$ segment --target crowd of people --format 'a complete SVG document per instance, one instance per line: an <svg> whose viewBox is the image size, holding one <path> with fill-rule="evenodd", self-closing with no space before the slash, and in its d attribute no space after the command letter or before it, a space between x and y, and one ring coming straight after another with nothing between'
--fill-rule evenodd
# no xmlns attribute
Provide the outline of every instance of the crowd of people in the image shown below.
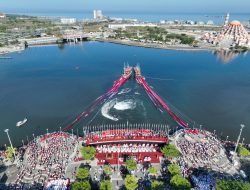
<svg viewBox="0 0 250 190"><path fill-rule="evenodd" d="M156 152L158 148L158 145L156 144L126 144L128 143L121 145L120 144L116 145L117 144L109 145L101 145L96 147L97 152L100 153L117 153L115 152L122 153L128 153L149 152Z"/></svg>
<svg viewBox="0 0 250 190"><path fill-rule="evenodd" d="M197 190L215 190L216 182L215 178L210 174L202 174L202 173L198 175L191 175L191 177L190 177L192 182Z"/></svg>
<svg viewBox="0 0 250 190"><path fill-rule="evenodd" d="M216 140L213 135L209 134L203 135L205 134L192 134L184 132L180 134L176 140L176 145L180 150L183 156L184 161L188 164L188 167L198 168L199 167L212 168L218 170L224 170L223 166L224 164L228 164L230 165L225 153L224 149L219 141Z"/></svg>
<svg viewBox="0 0 250 190"><path fill-rule="evenodd" d="M18 183L29 180L34 182L45 183L48 181L46 180L60 179L64 177L65 171L67 165L70 160L70 156L75 152L75 147L78 139L65 133L59 132L61 133L54 133L47 136L46 135L41 138L37 138L35 139L27 145L27 148L23 156L23 160L20 167L19 166L19 171L17 176L16 183Z"/></svg>
<svg viewBox="0 0 250 190"><path fill-rule="evenodd" d="M52 180L47 183L44 187L45 190L67 190L69 186L70 182L70 180L68 179L60 179L56 180Z"/></svg>

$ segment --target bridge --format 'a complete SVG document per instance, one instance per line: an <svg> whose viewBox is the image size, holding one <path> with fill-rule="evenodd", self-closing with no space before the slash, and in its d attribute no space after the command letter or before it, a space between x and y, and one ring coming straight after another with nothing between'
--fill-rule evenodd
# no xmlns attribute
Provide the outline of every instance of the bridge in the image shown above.
<svg viewBox="0 0 250 190"><path fill-rule="evenodd" d="M63 40L66 42L73 42L77 43L78 41L82 41L86 40L90 37L89 34L88 34L81 32L70 31L66 31L63 35Z"/></svg>

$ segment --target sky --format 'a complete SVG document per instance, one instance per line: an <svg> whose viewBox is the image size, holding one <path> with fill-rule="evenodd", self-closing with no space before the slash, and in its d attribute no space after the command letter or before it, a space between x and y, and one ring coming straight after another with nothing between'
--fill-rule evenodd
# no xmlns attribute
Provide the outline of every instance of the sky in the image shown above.
<svg viewBox="0 0 250 190"><path fill-rule="evenodd" d="M250 0L0 0L0 11L13 12L18 12L55 11L80 11L85 10L90 11L94 9L100 9L106 11L114 11L118 12L120 11L143 12L158 12L181 13L223 13L227 12L242 13L250 13Z"/></svg>

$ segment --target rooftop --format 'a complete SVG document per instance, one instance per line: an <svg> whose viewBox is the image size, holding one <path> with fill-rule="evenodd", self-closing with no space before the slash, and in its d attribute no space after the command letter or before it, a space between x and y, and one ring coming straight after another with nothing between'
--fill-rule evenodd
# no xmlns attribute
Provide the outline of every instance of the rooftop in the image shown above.
<svg viewBox="0 0 250 190"><path fill-rule="evenodd" d="M231 20L230 25L236 26L240 26L241 24L239 21L235 20L233 21L232 22Z"/></svg>

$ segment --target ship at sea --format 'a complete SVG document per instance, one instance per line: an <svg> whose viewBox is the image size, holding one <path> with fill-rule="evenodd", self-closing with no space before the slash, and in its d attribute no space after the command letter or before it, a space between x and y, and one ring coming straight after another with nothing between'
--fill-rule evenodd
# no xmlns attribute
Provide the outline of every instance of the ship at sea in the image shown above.
<svg viewBox="0 0 250 190"><path fill-rule="evenodd" d="M20 127L24 125L26 122L27 124L28 119L27 121L27 118L25 118L21 121L19 121L16 123L16 127Z"/></svg>

